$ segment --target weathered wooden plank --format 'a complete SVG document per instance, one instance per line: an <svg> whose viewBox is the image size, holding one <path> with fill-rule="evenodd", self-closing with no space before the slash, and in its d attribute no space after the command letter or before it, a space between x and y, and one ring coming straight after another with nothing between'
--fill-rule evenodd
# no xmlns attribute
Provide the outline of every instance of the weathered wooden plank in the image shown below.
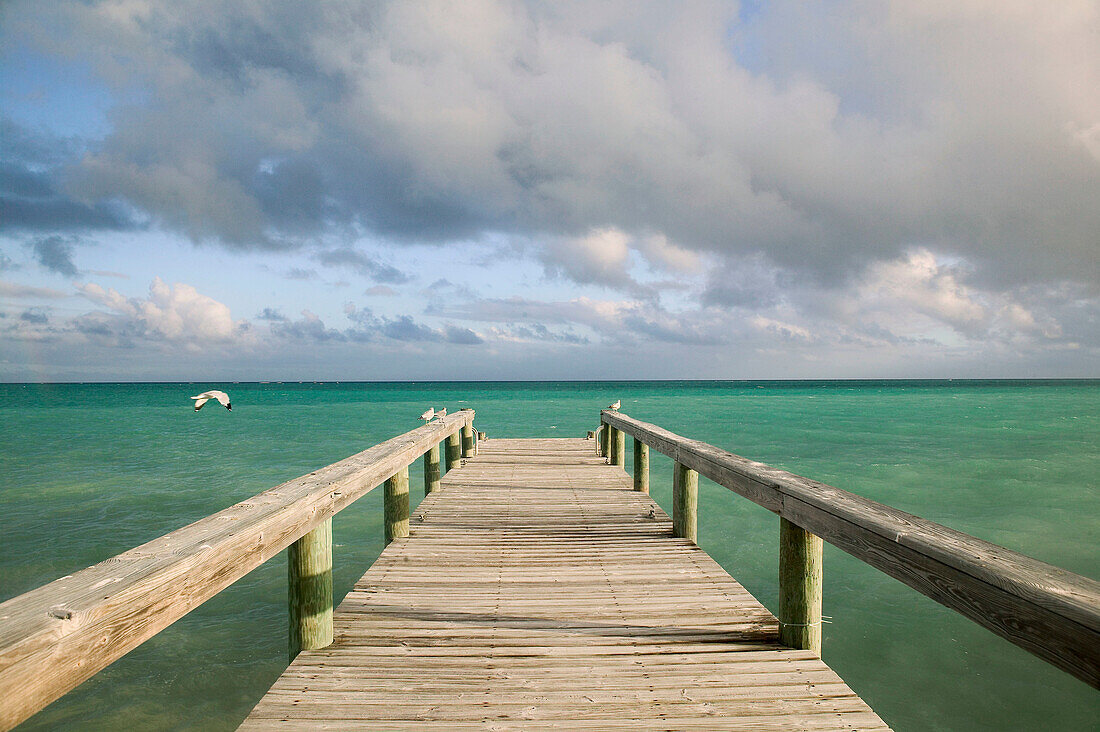
<svg viewBox="0 0 1100 732"><path fill-rule="evenodd" d="M346 459L277 486L222 511L93 566L0 604L0 725L1 729L13 726L126 653L279 552L421 455L431 445L457 432L474 418L474 412L459 412L375 446Z"/></svg>
<svg viewBox="0 0 1100 732"><path fill-rule="evenodd" d="M1039 561L991 543L851 493L744 458L699 441L686 438L618 412L604 411L600 418L605 425L613 425L690 468L770 510L1082 680L1100 689L1100 582Z"/></svg>
<svg viewBox="0 0 1100 732"><path fill-rule="evenodd" d="M334 645L300 655L243 724L244 730L303 724L317 728L491 728L512 724L514 728L605 729L691 728L700 729L885 729L883 723L815 654L779 646L777 620L694 543L672 537L670 519L616 466L592 459L591 442L564 440L528 441L494 440L443 481L444 489L425 498L410 523L409 539L389 546L338 608Z"/></svg>

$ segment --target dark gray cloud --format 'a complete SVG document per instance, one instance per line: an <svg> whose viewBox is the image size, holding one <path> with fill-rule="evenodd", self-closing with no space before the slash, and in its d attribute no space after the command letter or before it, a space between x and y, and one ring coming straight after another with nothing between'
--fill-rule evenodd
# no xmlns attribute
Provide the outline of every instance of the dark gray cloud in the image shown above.
<svg viewBox="0 0 1100 732"><path fill-rule="evenodd" d="M406 315L391 319L385 319L380 328L381 333L388 338L401 341L441 341L445 338L439 331L423 324L415 322L411 316Z"/></svg>
<svg viewBox="0 0 1100 732"><path fill-rule="evenodd" d="M391 284L401 284L410 280L409 276L392 266L381 262L359 250L347 247L320 252L315 255L316 260L328 266L341 267L346 267L376 282Z"/></svg>
<svg viewBox="0 0 1100 732"><path fill-rule="evenodd" d="M75 277L80 273L72 259L74 246L72 241L56 235L37 239L30 244L37 262L48 270L67 277Z"/></svg>
<svg viewBox="0 0 1100 732"><path fill-rule="evenodd" d="M35 324L45 324L49 322L48 314L41 308L31 308L22 312L19 317L24 322Z"/></svg>
<svg viewBox="0 0 1100 732"><path fill-rule="evenodd" d="M77 200L65 192L61 178L64 164L73 161L80 150L67 140L52 138L43 133L33 133L7 118L0 116L0 183L0 233L36 232L69 232L130 229L136 226L125 207L107 197L90 203Z"/></svg>
<svg viewBox="0 0 1100 732"><path fill-rule="evenodd" d="M271 333L278 337L298 342L309 342L318 343L347 341L348 337L345 333L335 329L327 328L318 316L308 311L303 311L301 318L293 321L285 320L271 322Z"/></svg>
<svg viewBox="0 0 1100 732"><path fill-rule="evenodd" d="M834 282L858 275L868 261L887 261L921 245L974 260L989 283L1004 287L1034 280L1097 280L1100 218L1100 135L1096 97L1078 91L1097 87L1096 19L1069 6L1011 14L947 7L924 13L898 6L880 15L838 11L828 3L772 3L745 22L734 5L693 4L679 9L671 27L664 12L628 5L602 9L515 2L483 7L476 30L455 6L331 2L308 8L289 2L225 5L202 0L147 2L140 23L99 3L73 3L48 12L27 1L10 10L8 36L87 58L112 83L149 90L141 103L115 110L112 134L69 166L66 188L78 198L34 197L57 188L53 181L9 175L11 189L24 195L5 219L30 227L63 220L90 226L119 225L105 202L123 198L167 227L232 246L287 246L289 239L368 230L398 241L456 241L493 231L565 241L611 227L632 235L656 231L678 247L731 260L758 255L778 267ZM549 248L548 265L568 278L630 288L621 261L571 260ZM363 275L398 282L401 275L381 264L361 262ZM713 289L714 303L754 294Z"/></svg>
<svg viewBox="0 0 1100 732"><path fill-rule="evenodd" d="M268 307L265 307L261 312L257 314L256 319L261 320L275 322L284 322L289 319L277 309Z"/></svg>
<svg viewBox="0 0 1100 732"><path fill-rule="evenodd" d="M443 330L445 340L449 343L459 345L477 345L485 342L477 333L470 329L451 325L446 325Z"/></svg>
<svg viewBox="0 0 1100 732"><path fill-rule="evenodd" d="M262 319L271 321L271 333L277 337L315 343L348 341L360 343L374 343L388 340L400 343L449 343L459 345L477 345L484 342L479 334L468 328L446 324L439 329L418 321L412 315L399 315L395 317L377 316L368 308L358 308L349 302L344 308L344 312L351 325L345 329L329 328L317 315L305 310L300 319L293 321L281 317L279 313L266 309L261 315Z"/></svg>
<svg viewBox="0 0 1100 732"><path fill-rule="evenodd" d="M574 345L586 345L590 343L590 339L584 336L580 336L571 331L558 332L550 329L545 325L540 323L535 323L530 325L513 326L507 330L510 336L526 340L541 341Z"/></svg>

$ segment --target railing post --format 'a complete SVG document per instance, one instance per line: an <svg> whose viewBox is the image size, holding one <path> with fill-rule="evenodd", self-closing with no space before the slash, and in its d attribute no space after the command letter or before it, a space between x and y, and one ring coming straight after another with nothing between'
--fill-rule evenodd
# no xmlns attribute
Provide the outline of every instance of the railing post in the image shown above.
<svg viewBox="0 0 1100 732"><path fill-rule="evenodd" d="M599 455L602 457L609 457L609 437L610 425L606 424L601 424L599 435Z"/></svg>
<svg viewBox="0 0 1100 732"><path fill-rule="evenodd" d="M634 476L633 475L634 486L634 490L643 493L649 493L649 446L634 437L633 446Z"/></svg>
<svg viewBox="0 0 1100 732"><path fill-rule="evenodd" d="M461 457L466 458L474 456L475 440L472 424L468 423L462 427L461 434ZM460 411L468 411L468 409L464 409Z"/></svg>
<svg viewBox="0 0 1100 732"><path fill-rule="evenodd" d="M440 486L440 449L438 444L434 444L423 456L424 462L423 467L425 496L439 490Z"/></svg>
<svg viewBox="0 0 1100 732"><path fill-rule="evenodd" d="M330 517L287 548L288 570L289 657L292 662L300 651L318 649L330 645L333 640L332 541L332 523Z"/></svg>
<svg viewBox="0 0 1100 732"><path fill-rule="evenodd" d="M407 466L385 481L384 488L384 523L385 541L387 545L396 538L401 538L409 536L409 473Z"/></svg>
<svg viewBox="0 0 1100 732"><path fill-rule="evenodd" d="M621 467L625 467L625 433L617 428L613 428L612 433L611 456L612 454L611 464Z"/></svg>
<svg viewBox="0 0 1100 732"><path fill-rule="evenodd" d="M459 465L461 454L461 434L457 432L447 436L445 443L445 452L446 472L450 471Z"/></svg>
<svg viewBox="0 0 1100 732"><path fill-rule="evenodd" d="M779 581L779 639L782 644L792 648L808 650L820 655L821 649L821 621L823 574L822 560L823 540L781 516L780 524Z"/></svg>
<svg viewBox="0 0 1100 732"><path fill-rule="evenodd" d="M674 468L673 493L673 533L675 537L686 538L697 544L698 473L677 462Z"/></svg>

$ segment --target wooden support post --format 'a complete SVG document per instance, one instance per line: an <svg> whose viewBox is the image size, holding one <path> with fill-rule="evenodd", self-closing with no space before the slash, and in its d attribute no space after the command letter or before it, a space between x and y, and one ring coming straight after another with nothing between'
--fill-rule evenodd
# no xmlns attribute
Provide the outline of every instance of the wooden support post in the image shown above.
<svg viewBox="0 0 1100 732"><path fill-rule="evenodd" d="M595 435L595 431L587 431L586 438L587 439L594 439Z"/></svg>
<svg viewBox="0 0 1100 732"><path fill-rule="evenodd" d="M617 429L613 429L612 434L612 440L611 451L612 457L611 464L621 467L625 467L625 433L621 430Z"/></svg>
<svg viewBox="0 0 1100 732"><path fill-rule="evenodd" d="M445 445L445 466L447 472L459 466L461 454L461 435L457 432L446 438Z"/></svg>
<svg viewBox="0 0 1100 732"><path fill-rule="evenodd" d="M289 657L292 662L300 651L318 649L330 645L333 640L332 539L332 523L330 517L287 548L288 568Z"/></svg>
<svg viewBox="0 0 1100 732"><path fill-rule="evenodd" d="M438 444L434 444L424 455L424 464L423 468L424 476L424 484L425 496L439 490L440 486L440 448Z"/></svg>
<svg viewBox="0 0 1100 732"><path fill-rule="evenodd" d="M393 476L385 481L384 488L384 523L385 541L387 545L396 538L403 538L409 536L409 473L407 465Z"/></svg>
<svg viewBox="0 0 1100 732"><path fill-rule="evenodd" d="M610 425L602 424L599 433L599 455L602 457L608 457L609 453L609 437Z"/></svg>
<svg viewBox="0 0 1100 732"><path fill-rule="evenodd" d="M782 517L780 523L779 587L779 639L782 644L792 648L812 651L820 656L821 650L821 625L823 570L822 564L823 540Z"/></svg>
<svg viewBox="0 0 1100 732"><path fill-rule="evenodd" d="M697 542L698 473L677 462L674 468L673 491L673 535L677 537L686 538L695 543Z"/></svg>
<svg viewBox="0 0 1100 732"><path fill-rule="evenodd" d="M649 493L649 446L634 438L633 445L634 474L633 478L634 484L634 490L643 493Z"/></svg>
<svg viewBox="0 0 1100 732"><path fill-rule="evenodd" d="M475 450L475 439L472 424L468 423L462 427L461 436L461 456L464 458L473 457ZM461 411L468 411L466 408Z"/></svg>

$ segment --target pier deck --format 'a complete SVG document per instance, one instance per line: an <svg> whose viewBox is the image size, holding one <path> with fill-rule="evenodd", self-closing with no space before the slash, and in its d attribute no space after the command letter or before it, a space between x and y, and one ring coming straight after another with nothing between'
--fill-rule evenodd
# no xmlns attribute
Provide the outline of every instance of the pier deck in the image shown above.
<svg viewBox="0 0 1100 732"><path fill-rule="evenodd" d="M382 729L888 729L866 704L813 653L779 646L776 619L703 551L686 539L673 538L670 520L648 495L634 491L625 471L596 456L591 439L496 439L480 443L479 454L442 478L442 490L427 496L410 518L410 537L393 541L335 611L335 642L325 649L302 652L242 724L243 730Z"/></svg>

